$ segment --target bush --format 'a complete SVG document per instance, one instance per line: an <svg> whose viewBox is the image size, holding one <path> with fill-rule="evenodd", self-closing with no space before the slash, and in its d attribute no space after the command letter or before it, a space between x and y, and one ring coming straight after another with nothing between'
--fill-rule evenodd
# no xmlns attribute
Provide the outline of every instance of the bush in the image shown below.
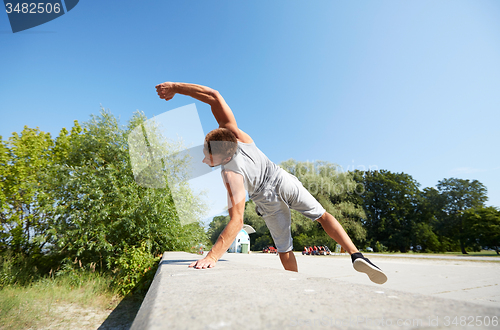
<svg viewBox="0 0 500 330"><path fill-rule="evenodd" d="M376 241L374 248L374 252L385 252L387 251L387 247L383 245L383 244L378 241Z"/></svg>
<svg viewBox="0 0 500 330"><path fill-rule="evenodd" d="M154 277L161 256L154 257L149 251L147 244L143 243L138 247L134 247L126 248L120 257L115 261L114 266L115 277L113 283L119 293L123 295L126 295L130 293L137 293L144 294L148 289Z"/></svg>
<svg viewBox="0 0 500 330"><path fill-rule="evenodd" d="M264 235L256 239L255 243L251 248L252 251L261 251L265 248L269 246L273 246L275 244L274 243L270 235Z"/></svg>
<svg viewBox="0 0 500 330"><path fill-rule="evenodd" d="M10 251L4 251L0 256L0 289L10 285L18 284L19 285L27 285L41 277L37 267L31 258L27 257L20 253L19 254L15 254Z"/></svg>

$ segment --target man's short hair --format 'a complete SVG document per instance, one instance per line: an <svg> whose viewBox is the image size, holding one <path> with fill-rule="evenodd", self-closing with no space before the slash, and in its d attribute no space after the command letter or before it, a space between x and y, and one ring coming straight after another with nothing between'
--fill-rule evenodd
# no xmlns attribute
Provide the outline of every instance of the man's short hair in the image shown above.
<svg viewBox="0 0 500 330"><path fill-rule="evenodd" d="M219 128L213 130L206 135L205 140L205 147L211 155L220 155L224 158L231 157L234 155L237 149L237 139L233 132L228 129L224 128Z"/></svg>

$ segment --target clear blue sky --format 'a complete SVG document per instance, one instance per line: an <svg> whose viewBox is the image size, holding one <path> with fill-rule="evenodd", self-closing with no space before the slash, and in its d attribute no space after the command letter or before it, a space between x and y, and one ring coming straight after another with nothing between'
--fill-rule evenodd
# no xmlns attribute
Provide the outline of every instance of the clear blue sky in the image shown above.
<svg viewBox="0 0 500 330"><path fill-rule="evenodd" d="M251 135L261 149L276 163L292 158L301 161L326 160L350 169L368 167L408 173L424 187L434 186L440 180L451 177L479 180L488 187L489 205L500 206L500 156L498 149L500 136L500 1L320 1L129 1L120 1L81 1L72 11L53 21L26 31L12 34L6 13L0 13L0 134L5 139L26 126L37 127L56 136L62 127L71 128L74 120L85 121L103 106L126 122L135 110L142 110L150 117L193 102L188 97L178 96L167 103L157 97L154 86L164 81L181 81L207 85L219 90L233 110L240 127ZM217 126L208 106L196 102L205 133Z"/></svg>

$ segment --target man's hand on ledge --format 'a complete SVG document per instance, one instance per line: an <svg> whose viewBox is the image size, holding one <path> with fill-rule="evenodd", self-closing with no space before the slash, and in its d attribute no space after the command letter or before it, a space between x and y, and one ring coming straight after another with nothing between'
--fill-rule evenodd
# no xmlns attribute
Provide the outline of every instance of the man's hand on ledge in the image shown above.
<svg viewBox="0 0 500 330"><path fill-rule="evenodd" d="M216 262L213 258L207 256L207 257L204 258L196 261L190 264L189 267L193 267L197 269L203 269L212 268L215 266Z"/></svg>

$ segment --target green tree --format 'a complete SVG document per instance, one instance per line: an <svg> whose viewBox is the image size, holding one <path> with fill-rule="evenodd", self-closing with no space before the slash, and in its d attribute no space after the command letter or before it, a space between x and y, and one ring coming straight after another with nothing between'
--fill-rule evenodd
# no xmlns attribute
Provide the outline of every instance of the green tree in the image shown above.
<svg viewBox="0 0 500 330"><path fill-rule="evenodd" d="M443 199L443 214L441 219L439 219L439 231L444 235L459 242L462 253L466 255L467 234L463 225L462 215L467 209L482 207L487 199L487 189L482 183L476 180L469 180L453 178L440 180L436 187Z"/></svg>
<svg viewBox="0 0 500 330"><path fill-rule="evenodd" d="M365 190L361 195L366 214L364 221L364 225L368 233L368 237L372 243L379 242L390 250L395 251L407 252L417 239L414 235L417 229L421 236L428 236L429 228L424 224L417 226L417 220L421 212L419 205L420 201L419 183L409 175L404 173L395 173L385 170L380 171L356 172L356 178L362 182Z"/></svg>
<svg viewBox="0 0 500 330"><path fill-rule="evenodd" d="M420 225L415 232L416 241L414 245L418 244L421 245L424 251L440 252L451 251L457 251L460 247L456 241L444 235L440 229L440 219L443 219L446 215L444 210L445 200L444 196L440 194L438 190L429 186L421 192L420 207L421 213L418 220L424 223L424 225Z"/></svg>
<svg viewBox="0 0 500 330"><path fill-rule="evenodd" d="M500 210L494 207L480 207L474 209L470 208L463 213L463 226L467 236L472 240L483 246L487 246L495 249L496 253L499 254L500 244Z"/></svg>
<svg viewBox="0 0 500 330"><path fill-rule="evenodd" d="M146 120L144 115L136 113L129 123L128 127L122 127L110 112L102 110L100 116L94 116L81 127L77 122L70 134L64 129L56 140L55 151L57 160L50 174L52 179L50 186L56 212L56 221L50 232L53 238L52 250L70 260L77 258L85 265L96 264L103 269L113 269L118 259L123 264L123 258L119 258L127 250L146 246L151 254L155 254L170 250L188 250L199 242L206 243L206 236L198 220L182 227L169 188L166 184L161 188L152 189L139 186L135 181L129 156L128 133ZM159 176L166 176L166 168L160 168ZM193 198L186 190L187 199Z"/></svg>
<svg viewBox="0 0 500 330"><path fill-rule="evenodd" d="M298 178L306 189L318 200L325 210L334 216L344 228L353 241L358 245L365 241L366 237L366 231L363 227L361 221L365 216L365 212L359 202L357 191L360 187L354 179L354 174L350 172L344 172L338 165L324 161L308 162L298 162L291 159L284 162L280 163L281 167ZM327 245L331 247L336 243L324 231L319 223L313 222L296 211L292 210L292 235L294 238L294 249L298 250L302 250L305 245Z"/></svg>
<svg viewBox="0 0 500 330"><path fill-rule="evenodd" d="M6 189L8 173L8 164L11 157L10 151L0 135L0 251L6 250L8 247L8 237L9 235L5 226L7 222L7 216L6 211L8 208L6 202L7 202Z"/></svg>
<svg viewBox="0 0 500 330"><path fill-rule="evenodd" d="M217 216L212 219L212 220L209 225L209 227L207 233L210 240L212 244L215 244L220 234L224 229L229 222L230 218L229 216Z"/></svg>
<svg viewBox="0 0 500 330"><path fill-rule="evenodd" d="M42 178L44 174L51 165L51 150L53 143L50 134L42 132L38 128L34 129L25 126L20 134L14 133L6 143L1 140L0 147L0 183L1 187L0 200L0 223L1 227L0 246L3 250L9 249L16 253L21 253L27 256L31 255L40 254L47 242L45 234L49 227L53 218L51 212L44 208L50 199L43 186Z"/></svg>

